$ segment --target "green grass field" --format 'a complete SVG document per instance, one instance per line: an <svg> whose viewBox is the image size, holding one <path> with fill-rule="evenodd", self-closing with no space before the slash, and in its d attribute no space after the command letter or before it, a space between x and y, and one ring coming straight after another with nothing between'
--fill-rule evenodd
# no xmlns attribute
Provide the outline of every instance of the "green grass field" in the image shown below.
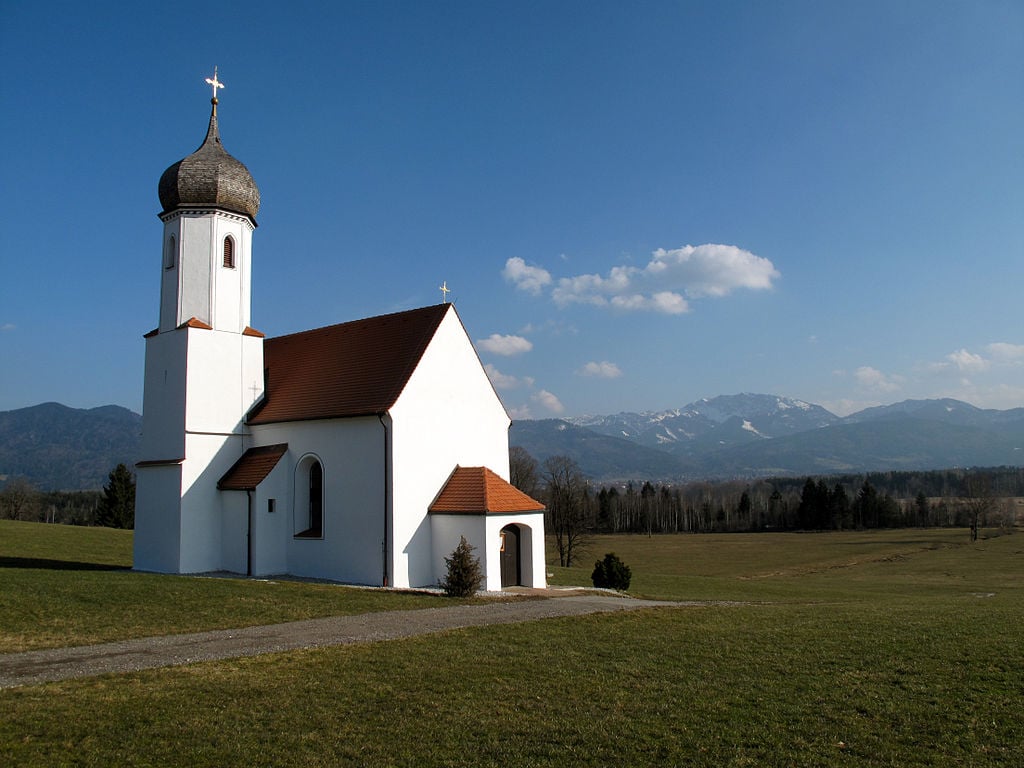
<svg viewBox="0 0 1024 768"><path fill-rule="evenodd" d="M613 550L634 569L633 594L673 599L736 602L480 628L377 644L304 651L0 691L0 765L667 766L1020 766L1024 740L1024 536L1017 534L968 542L966 531L887 531L860 533L598 538L585 569L553 569L555 583L587 583L594 558ZM58 526L12 529L0 523L0 629L30 602L42 606L52 598L70 610L69 627L97 624L90 615L135 609L120 602L148 593L162 600L163 582L181 582L181 602L216 603L207 583L229 584L232 617L262 617L280 584L168 577L54 566L54 562L123 566L127 536L114 530L60 529L60 546L40 541ZM360 591L290 582L291 600L344 610ZM36 627L19 612L15 645L53 645L53 626ZM149 608L145 620L166 628L181 620L177 608ZM40 585L27 602L8 596L35 579ZM109 579L137 580L140 585L109 589ZM427 606L438 598L409 597ZM212 607L204 621L219 619Z"/></svg>
<svg viewBox="0 0 1024 768"><path fill-rule="evenodd" d="M345 588L334 585L275 580L182 577L132 572L132 531L0 521L0 653L96 643L128 638L268 624L318 617L441 605L446 598L431 595Z"/></svg>

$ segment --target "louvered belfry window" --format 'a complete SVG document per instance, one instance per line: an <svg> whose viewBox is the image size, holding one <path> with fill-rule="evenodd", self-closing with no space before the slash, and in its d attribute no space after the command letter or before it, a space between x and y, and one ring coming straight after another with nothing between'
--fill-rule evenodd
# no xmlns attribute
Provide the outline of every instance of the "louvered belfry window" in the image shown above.
<svg viewBox="0 0 1024 768"><path fill-rule="evenodd" d="M173 269L176 261L176 243L175 239L172 235L168 240L165 262L165 269Z"/></svg>
<svg viewBox="0 0 1024 768"><path fill-rule="evenodd" d="M234 255L234 242L232 237L229 236L224 239L223 260L223 267L234 268L235 264Z"/></svg>

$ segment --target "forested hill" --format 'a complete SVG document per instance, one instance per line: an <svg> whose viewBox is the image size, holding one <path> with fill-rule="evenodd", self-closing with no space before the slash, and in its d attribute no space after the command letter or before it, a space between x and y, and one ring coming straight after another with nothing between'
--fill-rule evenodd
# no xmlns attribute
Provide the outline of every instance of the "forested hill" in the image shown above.
<svg viewBox="0 0 1024 768"><path fill-rule="evenodd" d="M82 490L99 489L106 483L109 472L120 462L131 467L137 459L140 445L141 417L128 409L111 405L88 409L75 409L56 403L45 403L27 408L0 412L0 488L11 478L23 477L40 490Z"/></svg>

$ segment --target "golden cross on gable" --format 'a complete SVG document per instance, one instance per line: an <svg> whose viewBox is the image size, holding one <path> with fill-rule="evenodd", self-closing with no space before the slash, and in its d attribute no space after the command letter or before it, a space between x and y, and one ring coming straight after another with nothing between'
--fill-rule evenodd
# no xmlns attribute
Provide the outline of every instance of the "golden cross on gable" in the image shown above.
<svg viewBox="0 0 1024 768"><path fill-rule="evenodd" d="M451 292L447 285L445 280L442 285L439 289L442 293L443 303L447 303L447 294Z"/></svg>
<svg viewBox="0 0 1024 768"><path fill-rule="evenodd" d="M215 72L213 78L206 78L205 82L211 86L213 90L213 98L216 99L217 97L217 90L218 88L222 89L225 85L219 81L217 73L219 71L215 65Z"/></svg>

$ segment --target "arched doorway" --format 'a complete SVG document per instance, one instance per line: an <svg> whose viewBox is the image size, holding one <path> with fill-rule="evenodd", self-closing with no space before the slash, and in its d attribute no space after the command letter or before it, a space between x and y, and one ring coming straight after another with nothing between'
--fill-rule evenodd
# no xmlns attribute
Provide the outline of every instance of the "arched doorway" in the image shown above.
<svg viewBox="0 0 1024 768"><path fill-rule="evenodd" d="M521 574L520 545L520 530L518 525L507 525L500 531L501 541L500 561L501 569L501 588L520 585L522 583Z"/></svg>

